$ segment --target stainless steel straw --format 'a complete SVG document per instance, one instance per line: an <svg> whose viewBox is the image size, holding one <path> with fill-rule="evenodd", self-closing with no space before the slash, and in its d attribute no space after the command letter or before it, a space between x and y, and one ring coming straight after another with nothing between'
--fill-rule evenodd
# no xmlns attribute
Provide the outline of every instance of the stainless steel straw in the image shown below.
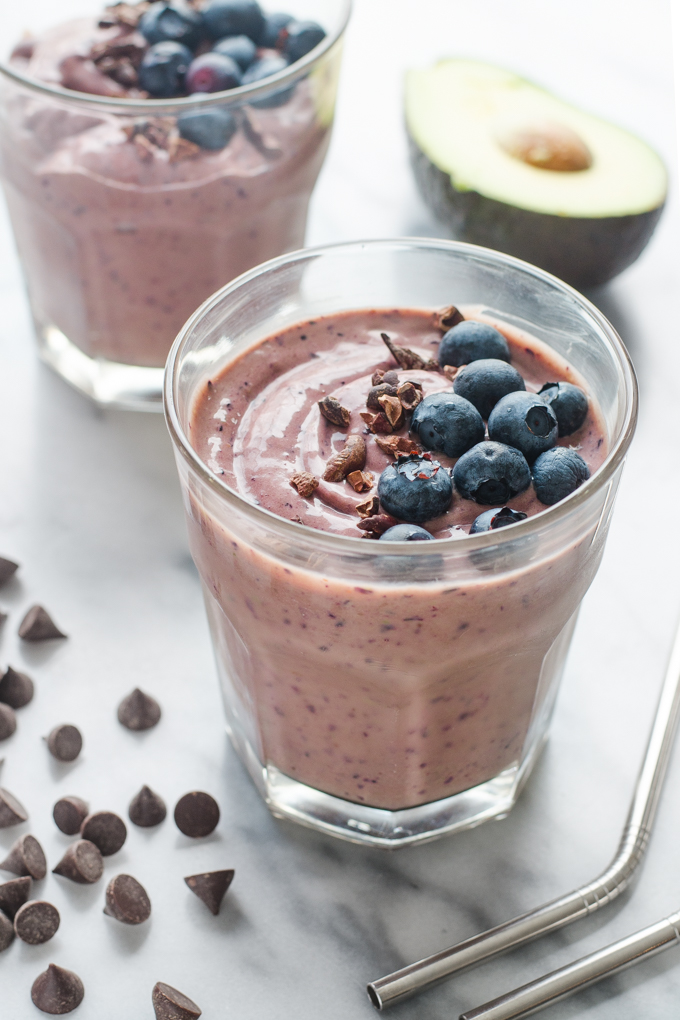
<svg viewBox="0 0 680 1020"><path fill-rule="evenodd" d="M381 1010L472 965L478 964L497 954L562 927L599 909L613 900L630 884L647 846L677 726L680 704L680 628L679 624L670 658L648 744L617 853L609 867L595 880L551 902L373 982L367 986L369 998L377 1009Z"/></svg>
<svg viewBox="0 0 680 1020"><path fill-rule="evenodd" d="M680 944L680 911L666 918L581 959L484 1004L461 1015L459 1020L516 1020L534 1013L591 985L606 977L635 964L664 950Z"/></svg>

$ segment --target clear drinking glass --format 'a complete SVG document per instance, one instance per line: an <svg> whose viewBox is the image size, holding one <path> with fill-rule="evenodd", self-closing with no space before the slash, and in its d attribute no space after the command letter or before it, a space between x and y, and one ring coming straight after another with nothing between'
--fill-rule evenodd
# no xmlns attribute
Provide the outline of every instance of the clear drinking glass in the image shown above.
<svg viewBox="0 0 680 1020"><path fill-rule="evenodd" d="M310 196L327 150L332 124L344 31L352 0L286 0L282 7L295 17L318 20L328 32L322 44L293 66L259 84L243 86L230 91L171 100L118 99L86 94L29 79L18 64L0 63L0 172L25 277L42 358L78 389L100 403L152 411L162 408L162 372L170 346L184 322L217 288L257 264L303 245ZM73 17L101 15L104 0L66 0L59 4L34 0L26 6L6 5L0 14L3 43L10 50L27 25L37 33ZM176 145L176 117L184 112L220 108L235 114L239 128L223 150L184 151Z"/></svg>
<svg viewBox="0 0 680 1020"><path fill-rule="evenodd" d="M626 351L612 326L586 298L548 274L511 257L463 243L406 239L347 244L292 253L251 271L221 290L200 308L179 335L168 360L165 391L166 412L183 490L192 553L201 575L231 739L272 812L352 841L387 847L424 841L505 813L512 807L543 745L579 607L600 563L623 462L636 425L637 385ZM563 355L585 377L602 413L610 452L598 471L566 500L509 529L427 543L380 543L334 535L290 522L243 500L201 461L191 445L192 414L199 389L256 342L299 321L352 309L439 308L452 304L481 306L512 326L524 329ZM305 630L280 627L282 606L287 617L306 620ZM371 658L356 649L373 638ZM337 606L341 606L345 627L335 628Z"/></svg>

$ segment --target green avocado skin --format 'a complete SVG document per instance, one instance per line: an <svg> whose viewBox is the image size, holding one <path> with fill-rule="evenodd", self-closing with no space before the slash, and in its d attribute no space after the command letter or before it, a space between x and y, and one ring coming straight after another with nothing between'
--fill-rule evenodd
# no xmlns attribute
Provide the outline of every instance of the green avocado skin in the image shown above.
<svg viewBox="0 0 680 1020"><path fill-rule="evenodd" d="M461 192L453 188L450 176L434 165L409 135L410 159L418 187L426 204L457 240L469 242L509 254L546 270L579 290L587 289L606 283L633 263L648 243L664 208L663 204L651 211L625 216L594 218L565 217L525 210L484 196L474 191Z"/></svg>

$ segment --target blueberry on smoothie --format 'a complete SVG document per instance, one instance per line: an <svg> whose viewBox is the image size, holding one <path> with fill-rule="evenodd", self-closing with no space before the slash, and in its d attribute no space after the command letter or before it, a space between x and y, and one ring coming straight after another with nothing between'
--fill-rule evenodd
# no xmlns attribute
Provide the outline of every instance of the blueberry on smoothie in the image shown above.
<svg viewBox="0 0 680 1020"><path fill-rule="evenodd" d="M272 13L265 16L265 25L259 41L261 46L267 48L277 48L281 40L281 32L294 20L291 15L283 13Z"/></svg>
<svg viewBox="0 0 680 1020"><path fill-rule="evenodd" d="M506 506L504 507L491 509L484 512L477 517L471 526L469 534L471 535L500 529L521 521L527 518L527 513L520 511L516 511Z"/></svg>
<svg viewBox="0 0 680 1020"><path fill-rule="evenodd" d="M482 359L495 359L509 363L511 359L508 342L498 330L487 324L471 320L464 320L445 333L439 347L438 358L440 366L461 366Z"/></svg>
<svg viewBox="0 0 680 1020"><path fill-rule="evenodd" d="M213 48L213 52L228 57L237 63L243 73L245 72L256 57L256 45L250 38L244 35L228 37L217 42Z"/></svg>
<svg viewBox="0 0 680 1020"><path fill-rule="evenodd" d="M558 424L557 419L550 406L546 404L536 395L519 391L511 393L500 399L491 412L488 422L488 430L490 440L512 446L520 450L531 465L538 455L555 446L558 436Z"/></svg>
<svg viewBox="0 0 680 1020"><path fill-rule="evenodd" d="M456 458L484 439L485 433L483 420L476 408L467 400L450 392L440 392L425 397L414 411L411 424L411 432L416 434L426 449L441 452L452 458Z"/></svg>
<svg viewBox="0 0 680 1020"><path fill-rule="evenodd" d="M382 472L378 484L378 495L383 508L388 513L404 521L419 523L436 518L445 512L451 504L453 495L451 479L448 471L427 455L412 454L398 459L395 464L389 466Z"/></svg>
<svg viewBox="0 0 680 1020"><path fill-rule="evenodd" d="M228 36L246 35L257 44L260 39L265 26L265 18L259 4L254 0L208 0L203 12L204 21L208 33L213 39L218 40Z"/></svg>
<svg viewBox="0 0 680 1020"><path fill-rule="evenodd" d="M453 479L456 487L462 496L482 504L493 505L504 504L510 499L527 489L531 481L531 474L529 466L523 454L513 447L491 441L483 441L460 457L453 470Z"/></svg>
<svg viewBox="0 0 680 1020"><path fill-rule="evenodd" d="M283 52L291 64L300 59L317 46L326 37L326 32L318 23L311 21L293 21L288 24L286 37L283 47Z"/></svg>
<svg viewBox="0 0 680 1020"><path fill-rule="evenodd" d="M155 98L171 98L182 94L185 76L192 59L192 52L185 46L177 42L165 41L151 46L144 56L139 69L139 86Z"/></svg>
<svg viewBox="0 0 680 1020"><path fill-rule="evenodd" d="M454 380L453 389L455 393L471 402L477 409L484 419L488 418L495 405L501 398L514 391L524 391L526 387L523 378L516 369L501 359L479 359L462 368Z"/></svg>
<svg viewBox="0 0 680 1020"><path fill-rule="evenodd" d="M416 542L433 540L433 536L423 528L413 524L399 524L390 528L380 536L380 541L405 541Z"/></svg>
<svg viewBox="0 0 680 1020"><path fill-rule="evenodd" d="M542 400L551 407L557 419L560 437L564 437L572 434L582 427L588 412L588 397L578 386L565 382L558 383L547 383L538 391Z"/></svg>
<svg viewBox="0 0 680 1020"><path fill-rule="evenodd" d="M575 450L565 447L555 447L539 456L534 464L533 471L534 488L538 499L546 505L553 505L572 493L590 477L590 471L584 460Z"/></svg>
<svg viewBox="0 0 680 1020"><path fill-rule="evenodd" d="M205 32L202 14L181 0L171 0L171 2L154 2L140 20L139 30L151 45L161 42L170 41L180 43L191 49L195 48L204 36Z"/></svg>
<svg viewBox="0 0 680 1020"><path fill-rule="evenodd" d="M242 74L239 65L230 57L214 52L209 52L196 57L190 64L185 77L185 88L189 94L201 92L206 93L212 93L236 88L241 84Z"/></svg>
<svg viewBox="0 0 680 1020"><path fill-rule="evenodd" d="M206 110L188 112L178 116L177 125L181 137L207 150L220 150L225 148L237 130L238 125L232 113L226 110L214 108Z"/></svg>
<svg viewBox="0 0 680 1020"><path fill-rule="evenodd" d="M265 79L284 70L288 67L288 63L284 57L276 55L261 58L251 65L243 76L242 85L254 83ZM289 101L295 90L295 84L276 90L271 94L260 99L251 101L251 105L258 108L272 108L283 105Z"/></svg>

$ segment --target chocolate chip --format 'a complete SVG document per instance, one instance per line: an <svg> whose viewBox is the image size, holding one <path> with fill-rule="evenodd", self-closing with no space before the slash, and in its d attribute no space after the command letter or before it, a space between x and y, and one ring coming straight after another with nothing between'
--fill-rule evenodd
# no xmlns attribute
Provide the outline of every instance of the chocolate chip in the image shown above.
<svg viewBox="0 0 680 1020"><path fill-rule="evenodd" d="M11 880L0 885L0 910L8 917L13 920L18 910L23 904L27 902L30 894L31 882L31 877L23 877Z"/></svg>
<svg viewBox="0 0 680 1020"><path fill-rule="evenodd" d="M53 869L53 873L80 884L91 884L96 882L101 878L104 868L102 855L97 846L89 840L81 839L70 845L59 864Z"/></svg>
<svg viewBox="0 0 680 1020"><path fill-rule="evenodd" d="M77 974L53 964L49 964L48 970L39 975L34 982L31 991L31 997L34 1005L43 1012L53 1015L64 1015L76 1009L84 999L84 986Z"/></svg>
<svg viewBox="0 0 680 1020"><path fill-rule="evenodd" d="M363 519L380 514L379 496L375 495L356 505L356 511L362 519Z"/></svg>
<svg viewBox="0 0 680 1020"><path fill-rule="evenodd" d="M13 709L8 704L0 703L0 741L7 739L15 732L17 725L16 716Z"/></svg>
<svg viewBox="0 0 680 1020"><path fill-rule="evenodd" d="M4 703L14 709L19 709L30 703L34 695L34 684L30 677L24 673L18 672L9 665L7 670L0 681L0 702Z"/></svg>
<svg viewBox="0 0 680 1020"><path fill-rule="evenodd" d="M14 939L15 935L14 928L11 920L5 914L1 909L0 912L0 953L7 949Z"/></svg>
<svg viewBox="0 0 680 1020"><path fill-rule="evenodd" d="M134 925L145 922L151 914L151 903L145 890L141 884L131 876L123 874L114 878L109 884L106 891L106 902L104 913L123 923Z"/></svg>
<svg viewBox="0 0 680 1020"><path fill-rule="evenodd" d="M158 825L165 819L167 812L166 806L161 797L145 785L133 799L130 804L128 813L131 821L141 827L152 827Z"/></svg>
<svg viewBox="0 0 680 1020"><path fill-rule="evenodd" d="M17 910L14 920L15 932L18 938L30 945L40 945L50 940L59 928L60 922L60 916L56 907L46 901L29 901Z"/></svg>
<svg viewBox="0 0 680 1020"><path fill-rule="evenodd" d="M7 790L0 788L0 829L7 828L20 823L27 821L28 814L21 803Z"/></svg>
<svg viewBox="0 0 680 1020"><path fill-rule="evenodd" d="M67 835L74 835L79 832L83 823L89 812L89 805L78 797L70 796L59 799L55 804L53 810L53 818L60 831Z"/></svg>
<svg viewBox="0 0 680 1020"><path fill-rule="evenodd" d="M442 309L435 313L435 326L443 331L447 331L464 320L464 317L457 307L452 305Z"/></svg>
<svg viewBox="0 0 680 1020"><path fill-rule="evenodd" d="M74 761L80 753L83 743L82 735L76 726L69 724L62 724L52 730L46 739L48 748L53 757L59 761L67 763Z"/></svg>
<svg viewBox="0 0 680 1020"><path fill-rule="evenodd" d="M152 994L152 999L156 1020L196 1020L202 1015L202 1011L195 1003L182 993L165 983L159 982L155 985Z"/></svg>
<svg viewBox="0 0 680 1020"><path fill-rule="evenodd" d="M335 397L327 396L317 402L320 411L323 417L332 424L342 428L348 427L351 415L349 410L343 406Z"/></svg>
<svg viewBox="0 0 680 1020"><path fill-rule="evenodd" d="M397 392L396 386L387 383L383 380L379 385L374 385L369 392L366 400L366 404L369 409L375 412L380 412L382 408L378 401L379 397L387 395L396 396Z"/></svg>
<svg viewBox="0 0 680 1020"><path fill-rule="evenodd" d="M374 486L374 476L372 472L360 471L355 471L348 474L346 480L356 492L360 493L368 491Z"/></svg>
<svg viewBox="0 0 680 1020"><path fill-rule="evenodd" d="M0 586L5 584L15 573L18 569L18 564L6 558L0 557Z"/></svg>
<svg viewBox="0 0 680 1020"><path fill-rule="evenodd" d="M112 855L119 851L124 844L127 836L127 831L124 821L114 813L106 811L100 811L90 815L85 819L81 828L81 837L94 843L104 857Z"/></svg>
<svg viewBox="0 0 680 1020"><path fill-rule="evenodd" d="M392 342L386 333L381 333L381 338L400 367L405 370L416 369L430 371L439 371L439 363L431 359L424 359L418 354L410 349L396 345Z"/></svg>
<svg viewBox="0 0 680 1020"><path fill-rule="evenodd" d="M185 835L194 838L204 837L213 832L219 822L220 812L218 805L212 796L204 792L196 791L186 794L178 801L174 811L174 819L177 826Z"/></svg>
<svg viewBox="0 0 680 1020"><path fill-rule="evenodd" d="M67 637L55 624L45 609L39 605L35 605L28 610L21 623L18 631L19 637L28 642L36 642Z"/></svg>
<svg viewBox="0 0 680 1020"><path fill-rule="evenodd" d="M30 834L26 834L18 839L12 846L6 859L0 863L0 869L11 872L21 877L28 876L36 880L41 880L46 876L47 864L44 852L38 840Z"/></svg>
<svg viewBox="0 0 680 1020"><path fill-rule="evenodd" d="M189 888L209 909L213 915L218 915L221 903L234 877L234 869L196 874L183 879Z"/></svg>
<svg viewBox="0 0 680 1020"><path fill-rule="evenodd" d="M302 498L309 498L319 485L319 478L308 472L298 472L291 476L289 484L295 489Z"/></svg>
<svg viewBox="0 0 680 1020"><path fill-rule="evenodd" d="M123 700L118 707L118 719L121 724L132 731L145 731L155 726L161 718L161 710L159 704L150 696L137 688Z"/></svg>

